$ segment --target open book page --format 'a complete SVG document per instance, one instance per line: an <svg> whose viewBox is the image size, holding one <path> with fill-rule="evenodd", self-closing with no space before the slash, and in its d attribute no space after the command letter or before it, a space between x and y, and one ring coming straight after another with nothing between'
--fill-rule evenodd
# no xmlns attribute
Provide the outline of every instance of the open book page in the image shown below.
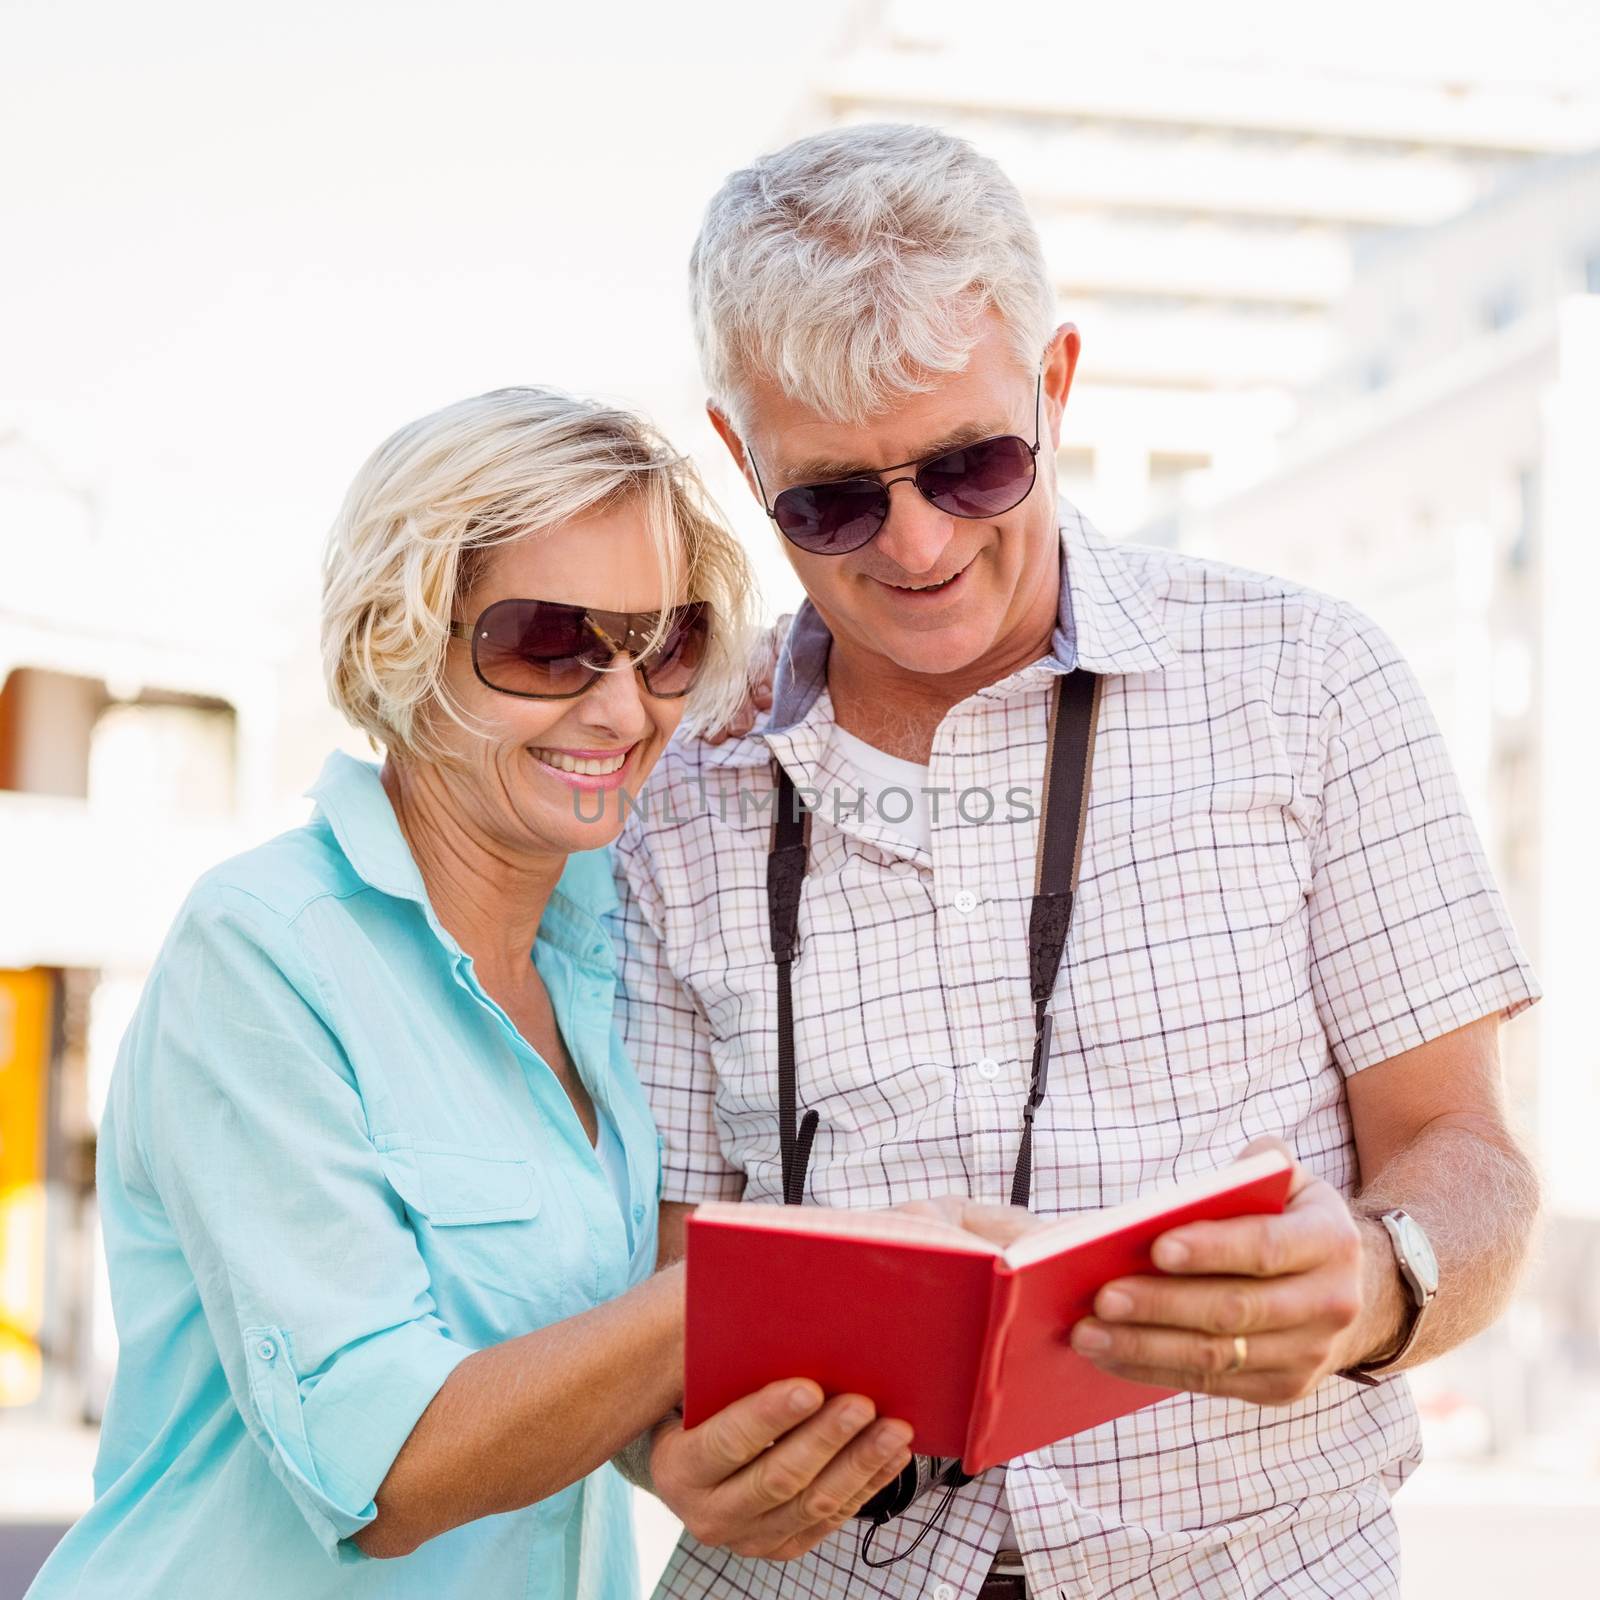
<svg viewBox="0 0 1600 1600"><path fill-rule="evenodd" d="M705 1202L695 1208L696 1220L730 1225L849 1238L882 1243L894 1243L997 1257L1003 1254L999 1246L961 1228L904 1213L888 1211L856 1211L818 1206L786 1206L731 1202Z"/></svg>
<svg viewBox="0 0 1600 1600"><path fill-rule="evenodd" d="M1013 1269L1049 1258L1084 1240L1102 1237L1212 1195L1219 1194L1289 1168L1290 1159L1278 1152L1265 1152L1223 1168L1163 1187L1121 1206L1078 1214L1029 1232L1000 1253Z"/></svg>

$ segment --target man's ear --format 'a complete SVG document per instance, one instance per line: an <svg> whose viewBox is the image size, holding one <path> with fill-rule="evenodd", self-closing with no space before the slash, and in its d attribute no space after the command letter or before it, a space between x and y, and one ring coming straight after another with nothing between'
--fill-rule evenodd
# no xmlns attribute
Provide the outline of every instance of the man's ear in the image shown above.
<svg viewBox="0 0 1600 1600"><path fill-rule="evenodd" d="M706 407L707 414L712 426L722 440L754 495L759 499L759 494L752 478L747 453L743 442L727 414L714 402L708 400Z"/></svg>
<svg viewBox="0 0 1600 1600"><path fill-rule="evenodd" d="M1060 424L1066 407L1080 352L1081 340L1075 324L1063 323L1055 332L1045 351L1042 366L1042 386L1053 445L1059 446Z"/></svg>

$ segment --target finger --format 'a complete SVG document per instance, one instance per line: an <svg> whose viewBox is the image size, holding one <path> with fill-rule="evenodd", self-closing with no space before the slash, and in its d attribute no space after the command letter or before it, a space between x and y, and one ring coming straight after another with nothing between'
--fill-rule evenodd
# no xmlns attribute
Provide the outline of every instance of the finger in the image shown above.
<svg viewBox="0 0 1600 1600"><path fill-rule="evenodd" d="M783 1540L769 1555L769 1559L787 1560L807 1552L856 1517L864 1505L879 1491L896 1478L912 1458L908 1449L892 1458L879 1473L872 1478L851 1504L830 1520L810 1526Z"/></svg>
<svg viewBox="0 0 1600 1600"><path fill-rule="evenodd" d="M817 1414L776 1441L720 1486L717 1492L719 1519L737 1524L751 1522L801 1495L830 1461L875 1420L873 1402L860 1395L834 1396Z"/></svg>
<svg viewBox="0 0 1600 1600"><path fill-rule="evenodd" d="M817 1526L836 1525L854 1515L861 1504L909 1460L912 1431L908 1424L891 1418L866 1429L822 1468L803 1491L771 1514L766 1523L780 1538L791 1538Z"/></svg>
<svg viewBox="0 0 1600 1600"><path fill-rule="evenodd" d="M1094 1302L1095 1316L1100 1322L1172 1327L1219 1335L1249 1334L1297 1327L1325 1319L1337 1323L1343 1315L1343 1300L1336 1304L1335 1284L1322 1282L1318 1274L1299 1274L1284 1278L1261 1280L1238 1277L1139 1277L1115 1280L1101 1289Z"/></svg>
<svg viewBox="0 0 1600 1600"><path fill-rule="evenodd" d="M1003 1247L1042 1225L1041 1219L1022 1207L981 1203L969 1200L963 1203L961 1209L961 1225L967 1230Z"/></svg>
<svg viewBox="0 0 1600 1600"><path fill-rule="evenodd" d="M1360 1248L1360 1234L1343 1201L1323 1184L1305 1191L1301 1199L1281 1215L1243 1217L1226 1221L1193 1223L1171 1231L1156 1240L1151 1254L1155 1265L1164 1272L1192 1275L1236 1275L1265 1278L1312 1270L1333 1259L1342 1259ZM1331 1205L1319 1197L1319 1190L1333 1199Z"/></svg>
<svg viewBox="0 0 1600 1600"><path fill-rule="evenodd" d="M1243 1400L1262 1406L1287 1404L1302 1398L1315 1387L1314 1375L1301 1376L1282 1371L1258 1371L1247 1369L1233 1374L1219 1375L1183 1370L1115 1365L1105 1365L1101 1370L1127 1381L1158 1389L1194 1392L1216 1397Z"/></svg>
<svg viewBox="0 0 1600 1600"><path fill-rule="evenodd" d="M1106 1324L1091 1318L1079 1322L1072 1331L1072 1348L1101 1368L1121 1374L1133 1370L1165 1374L1159 1381L1166 1387L1195 1388L1197 1379L1212 1380L1235 1375L1239 1353L1233 1338L1178 1329ZM1247 1340L1242 1371L1275 1372L1315 1366L1325 1353L1324 1341L1313 1340L1299 1330L1254 1335ZM1183 1381L1169 1381L1177 1374Z"/></svg>
<svg viewBox="0 0 1600 1600"><path fill-rule="evenodd" d="M902 1203L890 1209L894 1214L914 1217L924 1221L933 1222L956 1229L961 1229L963 1210L968 1203L965 1197L953 1195L942 1195L935 1197Z"/></svg>
<svg viewBox="0 0 1600 1600"><path fill-rule="evenodd" d="M689 1470L693 1481L700 1486L716 1486L746 1468L774 1442L816 1414L825 1401L821 1387L809 1380L787 1380L774 1383L724 1408L684 1436L694 1449Z"/></svg>
<svg viewBox="0 0 1600 1600"><path fill-rule="evenodd" d="M750 698L720 727L703 729L698 736L705 743L716 747L733 738L743 737L754 725L756 710L770 709L770 692L764 701L758 690L752 690Z"/></svg>

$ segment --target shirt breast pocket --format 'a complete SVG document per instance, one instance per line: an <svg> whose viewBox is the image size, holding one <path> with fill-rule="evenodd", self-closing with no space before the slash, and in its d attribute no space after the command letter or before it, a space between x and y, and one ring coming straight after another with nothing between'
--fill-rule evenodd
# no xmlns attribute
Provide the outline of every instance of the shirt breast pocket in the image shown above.
<svg viewBox="0 0 1600 1600"><path fill-rule="evenodd" d="M435 1300L444 1319L467 1334L504 1339L537 1328L561 1315L566 1275L557 1231L551 1228L534 1162L515 1151L381 1137L376 1141L387 1180L401 1197L431 1277Z"/></svg>
<svg viewBox="0 0 1600 1600"><path fill-rule="evenodd" d="M1080 891L1079 924L1074 930L1073 1025L1103 1069L1121 1081L1160 1083L1162 1097L1224 1105L1246 1101L1301 1043L1306 1032L1308 972L1306 895L1310 884L1309 844L1285 808L1263 806L1252 809L1201 811L1151 822L1120 835L1096 860L1094 878Z"/></svg>

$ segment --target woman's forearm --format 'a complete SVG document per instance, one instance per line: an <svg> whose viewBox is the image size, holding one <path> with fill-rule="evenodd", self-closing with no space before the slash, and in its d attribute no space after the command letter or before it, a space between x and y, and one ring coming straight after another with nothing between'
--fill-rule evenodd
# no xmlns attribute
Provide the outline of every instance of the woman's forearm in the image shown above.
<svg viewBox="0 0 1600 1600"><path fill-rule="evenodd" d="M377 1517L354 1538L370 1557L401 1556L451 1527L539 1502L597 1468L680 1400L682 1376L684 1268L680 1264L666 1268L621 1298L533 1333L475 1353L455 1369L422 1415L376 1493Z"/></svg>

